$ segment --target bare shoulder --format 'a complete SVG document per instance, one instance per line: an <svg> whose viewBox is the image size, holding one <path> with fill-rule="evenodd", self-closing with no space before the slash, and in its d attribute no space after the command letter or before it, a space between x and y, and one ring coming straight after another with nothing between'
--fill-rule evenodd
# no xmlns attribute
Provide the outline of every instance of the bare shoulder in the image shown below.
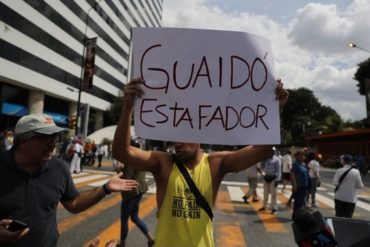
<svg viewBox="0 0 370 247"><path fill-rule="evenodd" d="M214 165L221 164L225 158L226 158L234 152L228 151L218 151L209 154L208 159L211 165Z"/></svg>
<svg viewBox="0 0 370 247"><path fill-rule="evenodd" d="M209 153L208 159L211 169L213 172L219 174L220 171L221 173L220 167L221 169L222 165L227 157L228 157L234 152L226 151L218 151L210 154Z"/></svg>
<svg viewBox="0 0 370 247"><path fill-rule="evenodd" d="M168 173L172 166L172 157L171 153L160 151L152 151L153 158L158 161L159 167L161 169L157 169L151 172L155 175L161 175L159 174L165 175Z"/></svg>

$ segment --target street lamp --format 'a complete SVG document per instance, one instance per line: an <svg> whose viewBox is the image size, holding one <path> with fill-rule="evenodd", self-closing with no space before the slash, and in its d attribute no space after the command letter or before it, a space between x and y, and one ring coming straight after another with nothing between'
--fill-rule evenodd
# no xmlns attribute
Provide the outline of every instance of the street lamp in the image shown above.
<svg viewBox="0 0 370 247"><path fill-rule="evenodd" d="M348 42L348 47L352 48L356 48L364 51L370 53L370 51L366 49L359 46L352 42L350 42L349 44Z"/></svg>
<svg viewBox="0 0 370 247"><path fill-rule="evenodd" d="M78 136L79 132L80 115L81 99L81 94L83 89L82 87L83 83L84 69L84 62L86 46L87 36L87 30L88 26L89 16L90 11L96 7L96 5L102 0L98 0L98 1L94 3L94 5L89 8L86 15L85 25L85 29L83 41L83 49L81 61L81 72L79 80L79 89L78 93L77 110L77 114L75 130L75 136Z"/></svg>

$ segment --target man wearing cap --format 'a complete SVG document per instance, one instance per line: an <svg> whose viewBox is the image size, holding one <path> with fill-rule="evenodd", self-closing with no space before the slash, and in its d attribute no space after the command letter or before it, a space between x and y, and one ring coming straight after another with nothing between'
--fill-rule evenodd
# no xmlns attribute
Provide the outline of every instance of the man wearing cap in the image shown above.
<svg viewBox="0 0 370 247"><path fill-rule="evenodd" d="M43 114L33 114L22 117L17 123L15 128L14 145L11 150L0 153L0 246L56 246L58 237L56 217L57 204L61 202L70 213L78 213L87 209L95 204L111 192L131 190L137 186L137 181L121 179L122 173L114 176L102 187L79 193L74 184L66 163L58 158L53 157L53 152L59 137L65 129L58 127L50 116ZM8 229L13 220L18 220L27 224L27 228L13 231Z"/></svg>
<svg viewBox="0 0 370 247"><path fill-rule="evenodd" d="M340 161L343 166L337 170L334 176L333 183L335 187L336 185L335 192L335 196L334 196L336 216L341 217L352 218L355 207L357 200L356 189L364 186L361 178L360 173L357 169L352 166L353 159L351 155L343 155L340 157Z"/></svg>

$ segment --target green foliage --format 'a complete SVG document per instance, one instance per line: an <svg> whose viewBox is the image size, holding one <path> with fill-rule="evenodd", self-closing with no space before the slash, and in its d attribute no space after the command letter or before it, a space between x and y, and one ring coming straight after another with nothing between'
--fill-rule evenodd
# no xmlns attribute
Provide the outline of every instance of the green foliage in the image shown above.
<svg viewBox="0 0 370 247"><path fill-rule="evenodd" d="M357 87L359 88L358 92L359 90L360 95L365 95L366 93L365 81L366 79L370 79L370 58L358 64L358 68L354 76L354 79L358 81Z"/></svg>
<svg viewBox="0 0 370 247"><path fill-rule="evenodd" d="M282 123L281 127L282 133L282 143L284 146L297 145L305 145L304 138L307 136L317 135L321 133L331 133L339 131L343 128L342 118L331 108L327 106L323 106L314 95L312 91L306 88L300 88L293 90L289 90L289 99L282 114Z"/></svg>
<svg viewBox="0 0 370 247"><path fill-rule="evenodd" d="M364 119L356 121L346 121L343 126L345 126L343 127L347 129L350 128L357 129L366 128L367 126L366 118L364 118Z"/></svg>

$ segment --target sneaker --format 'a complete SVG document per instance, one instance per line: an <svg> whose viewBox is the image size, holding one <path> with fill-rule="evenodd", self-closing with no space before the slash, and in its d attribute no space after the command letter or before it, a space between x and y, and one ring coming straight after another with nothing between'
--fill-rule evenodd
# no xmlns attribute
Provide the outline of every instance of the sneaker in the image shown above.
<svg viewBox="0 0 370 247"><path fill-rule="evenodd" d="M276 209L272 209L271 214L276 215L277 214L277 210Z"/></svg>
<svg viewBox="0 0 370 247"><path fill-rule="evenodd" d="M249 204L249 202L246 196L243 196L242 198L246 204Z"/></svg>
<svg viewBox="0 0 370 247"><path fill-rule="evenodd" d="M266 210L265 207L260 208L258 211L260 211L261 212Z"/></svg>

